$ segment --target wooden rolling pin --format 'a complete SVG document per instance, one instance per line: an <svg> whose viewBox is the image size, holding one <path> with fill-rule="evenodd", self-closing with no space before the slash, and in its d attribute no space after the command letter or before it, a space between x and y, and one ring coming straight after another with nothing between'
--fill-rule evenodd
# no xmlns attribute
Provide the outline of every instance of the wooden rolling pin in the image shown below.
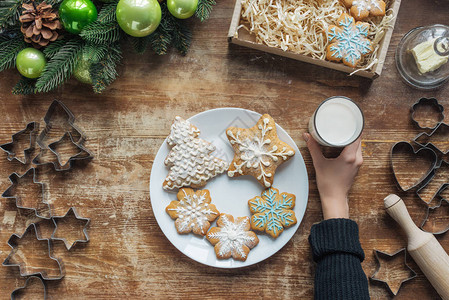
<svg viewBox="0 0 449 300"><path fill-rule="evenodd" d="M392 194L384 198L384 204L388 213L395 221L399 223L406 233L408 240L408 244L407 249L409 253L413 258L427 278L439 294L445 300L449 300L449 257L432 233L425 232L419 229L412 220L402 199L396 195Z"/></svg>

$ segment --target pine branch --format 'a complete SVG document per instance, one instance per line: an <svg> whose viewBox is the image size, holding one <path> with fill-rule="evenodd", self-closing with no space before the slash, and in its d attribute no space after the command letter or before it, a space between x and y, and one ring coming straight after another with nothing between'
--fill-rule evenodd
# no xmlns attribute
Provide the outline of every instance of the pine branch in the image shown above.
<svg viewBox="0 0 449 300"><path fill-rule="evenodd" d="M174 26L174 28L172 33L173 35L173 44L178 51L183 55L186 55L190 46L191 42L192 35L188 27L183 24L182 20L177 19L173 17L172 18Z"/></svg>
<svg viewBox="0 0 449 300"><path fill-rule="evenodd" d="M130 37L131 44L132 44L134 48L137 53L142 54L145 52L148 45L151 41L151 35L143 37Z"/></svg>
<svg viewBox="0 0 449 300"><path fill-rule="evenodd" d="M46 0L47 4L49 4L53 6L54 7L60 4L63 0Z"/></svg>
<svg viewBox="0 0 449 300"><path fill-rule="evenodd" d="M87 59L88 60L92 63L96 63L103 59L105 57L108 52L109 45L103 44L98 45L98 44L87 43L84 47L83 50L83 58Z"/></svg>
<svg viewBox="0 0 449 300"><path fill-rule="evenodd" d="M168 10L166 3L162 3L161 6L162 17L161 18L161 22L157 29L149 36L149 40L153 50L156 54L160 55L164 55L167 53L168 49L171 44L173 39L172 34L173 28L173 24L172 17Z"/></svg>
<svg viewBox="0 0 449 300"><path fill-rule="evenodd" d="M13 38L4 40L0 44L0 72L7 69L14 67L17 55L20 51L26 47L26 43L24 41L22 36L17 35Z"/></svg>
<svg viewBox="0 0 449 300"><path fill-rule="evenodd" d="M36 92L47 92L54 89L69 79L78 61L81 56L84 43L81 39L73 38L64 45L60 49L47 64L42 75L38 79L36 85Z"/></svg>
<svg viewBox="0 0 449 300"><path fill-rule="evenodd" d="M109 0L109 3L107 3L103 6L98 15L96 22L103 23L109 23L114 21L115 23L116 19L116 9L118 2L118 0ZM103 3L107 1L103 0Z"/></svg>
<svg viewBox="0 0 449 300"><path fill-rule="evenodd" d="M67 42L65 39L61 39L51 43L47 46L45 48L43 51L44 54L47 59L50 59L54 57L66 43Z"/></svg>
<svg viewBox="0 0 449 300"><path fill-rule="evenodd" d="M108 85L109 85L115 80L118 75L116 71L116 65L120 62L121 58L121 51L119 42L108 46L108 52L100 62L91 65L90 70L90 74L92 79L93 85L93 89L95 93L100 93L104 91Z"/></svg>
<svg viewBox="0 0 449 300"><path fill-rule="evenodd" d="M2 29L12 25L15 25L18 21L20 14L20 10L23 0L1 0L0 3L0 29Z"/></svg>
<svg viewBox="0 0 449 300"><path fill-rule="evenodd" d="M92 43L101 44L108 44L113 43L119 40L121 35L120 29L118 23L114 21L107 23L102 23L95 21L85 27L80 34L81 37L88 42Z"/></svg>
<svg viewBox="0 0 449 300"><path fill-rule="evenodd" d="M30 79L22 76L18 83L13 87L12 92L13 94L17 95L22 94L20 95L25 95L34 94L35 92L35 88L36 80L34 79Z"/></svg>
<svg viewBox="0 0 449 300"><path fill-rule="evenodd" d="M197 9L195 13L196 17L198 17L200 20L202 22L208 19L212 10L213 6L216 5L216 1L214 0L199 0Z"/></svg>

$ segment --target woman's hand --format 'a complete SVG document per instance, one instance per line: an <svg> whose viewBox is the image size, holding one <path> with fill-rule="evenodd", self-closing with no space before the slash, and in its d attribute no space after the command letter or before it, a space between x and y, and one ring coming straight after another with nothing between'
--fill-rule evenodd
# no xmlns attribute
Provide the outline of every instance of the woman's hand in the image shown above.
<svg viewBox="0 0 449 300"><path fill-rule="evenodd" d="M304 137L311 155L316 174L316 179L321 201L324 219L339 218L349 218L349 209L347 197L358 171L363 162L361 150L361 138L357 139L354 143L345 147L345 148L337 158L333 159L324 158L320 146L309 133L304 133Z"/></svg>

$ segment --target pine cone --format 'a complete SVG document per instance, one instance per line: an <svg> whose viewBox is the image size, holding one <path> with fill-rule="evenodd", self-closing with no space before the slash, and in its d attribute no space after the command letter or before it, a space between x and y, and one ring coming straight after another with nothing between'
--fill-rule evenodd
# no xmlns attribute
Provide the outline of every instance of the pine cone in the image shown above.
<svg viewBox="0 0 449 300"><path fill-rule="evenodd" d="M52 8L52 5L48 4L44 1L38 5L33 0L29 3L22 3L23 11L19 19L22 24L21 30L24 35L24 40L27 42L32 44L36 49L47 45L51 41L55 41L59 35L58 31L62 28L57 11Z"/></svg>

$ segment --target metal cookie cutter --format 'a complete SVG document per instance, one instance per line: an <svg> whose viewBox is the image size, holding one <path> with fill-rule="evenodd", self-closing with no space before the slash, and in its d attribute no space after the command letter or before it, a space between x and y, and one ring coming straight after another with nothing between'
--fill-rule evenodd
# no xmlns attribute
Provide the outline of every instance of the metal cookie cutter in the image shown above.
<svg viewBox="0 0 449 300"><path fill-rule="evenodd" d="M12 135L11 142L0 145L0 148L8 154L7 158L10 162L14 159L25 165L28 162L29 156L35 148L36 134L39 129L39 123L35 122L30 122L24 129ZM29 144L28 148L24 149L24 160L17 156L17 153L15 153L14 148L17 143L18 137L25 134L29 134Z"/></svg>
<svg viewBox="0 0 449 300"><path fill-rule="evenodd" d="M59 259L52 256L52 244L50 239L39 238L39 234L38 229L35 223L31 223L26 229L22 236L14 234L10 237L8 241L8 245L12 248L11 252L1 265L9 267L19 267L20 275L23 276L28 276L39 275L45 280L58 280L62 279L65 275L65 269L62 261ZM22 239L26 235L33 230L37 240L42 241L47 241L48 244L49 258L57 262L59 271L59 276L49 276L46 271L34 272L27 273L26 270L24 273L23 269L24 263L11 263L11 257L15 254L15 250L18 246L18 240Z"/></svg>
<svg viewBox="0 0 449 300"><path fill-rule="evenodd" d="M17 207L24 209L33 210L38 217L49 220L51 217L51 208L48 203L44 201L44 184L37 181L36 176L36 168L30 168L26 173L21 176L14 172L9 177L11 184L7 189L3 192L2 197L9 199L14 199ZM30 176L32 173L32 179L33 183L41 186L42 192L42 203L46 205L48 209L49 215L42 215L37 207L27 207L22 205L21 198L15 195L15 188L23 178Z"/></svg>
<svg viewBox="0 0 449 300"><path fill-rule="evenodd" d="M402 191L407 191L417 186L423 182L428 182L430 178L433 174L438 160L437 155L433 149L426 147L421 147L416 150L413 147L409 142L402 141L393 145L390 152L390 159L392 167L394 178L397 184ZM401 160L397 161L396 157L401 155L413 155L417 159L427 160L429 163L429 167L417 181L406 186L403 183L400 179L401 167L400 162ZM407 170L413 171L411 166L409 162L403 160L403 167Z"/></svg>
<svg viewBox="0 0 449 300"><path fill-rule="evenodd" d="M24 286L17 288L11 293L11 300L15 300L17 295L21 293L23 290L27 289L27 288L31 281L37 281L42 285L43 289L43 296L44 300L48 299L47 298L47 291L45 283L42 279L41 277L35 276L30 276L26 281L24 285Z"/></svg>
<svg viewBox="0 0 449 300"><path fill-rule="evenodd" d="M417 195L421 200L427 204L431 203L435 197L445 189L445 187L449 185L449 178L445 178L445 171L440 171L444 169L449 170L449 163L443 160L438 166L434 168L429 176L429 178L424 185L417 190ZM434 178L443 178L445 182L440 182L437 188L431 189ZM431 197L426 197L426 189L429 189L434 192L429 196ZM440 175L441 172L444 175Z"/></svg>
<svg viewBox="0 0 449 300"><path fill-rule="evenodd" d="M406 262L407 260L407 253L405 248L403 248L392 254L387 253L379 250L374 250L374 254L377 261L378 266L375 272L370 278L375 281L383 283L387 286L390 292L395 296L396 296L403 283L404 283L416 277L417 275L415 271L408 266ZM379 255L387 257L392 258L396 256L401 255L401 252L404 252L404 264L406 268L410 271L410 275L402 280L400 282L396 289L391 287L392 283L390 279L389 278L385 279L376 278L376 277L381 269L382 268L382 264Z"/></svg>
<svg viewBox="0 0 449 300"><path fill-rule="evenodd" d="M64 216L60 217L52 217L53 222L55 226L55 228L51 236L52 241L53 240L59 240L63 241L68 251L69 250L70 251L72 247L81 242L81 243L85 243L89 242L89 237L87 231L87 226L88 226L90 222L90 218L86 218L80 217L77 213L76 209L73 207L71 207ZM64 219L68 217L69 215L73 215L71 216L78 221L80 221L84 222L83 232L84 236L84 239L78 239L72 242L72 244L69 243L66 238L60 238L55 236L58 230L58 223L57 219Z"/></svg>
<svg viewBox="0 0 449 300"><path fill-rule="evenodd" d="M40 148L44 149L48 148L45 142L50 131L55 125L58 121L58 115L60 118L61 114L65 125L65 131L68 131L72 133L72 136L75 136L76 143L83 143L85 139L85 136L81 130L74 124L75 118L73 114L62 102L58 100L54 100L50 106L44 118L46 126L39 135L37 139L37 142Z"/></svg>
<svg viewBox="0 0 449 300"><path fill-rule="evenodd" d="M444 121L445 116L444 115L444 107L438 103L438 100L434 98L422 98L416 102L411 108L411 116L412 122L420 128L423 129L433 129L435 128ZM419 109L425 107L430 107L436 111L439 114L438 119L434 124L433 126L429 126L426 124L420 124L420 123L416 118L416 112L420 110Z"/></svg>
<svg viewBox="0 0 449 300"><path fill-rule="evenodd" d="M427 209L426 215L420 226L421 229L427 232L429 232L435 235L438 235L446 233L449 229L449 218L447 215L445 219L445 220L447 224L445 228L435 231L429 231L425 229L424 228L424 227L428 221L429 223L430 216L432 211L437 211L435 210L443 209L443 205L445 207L449 207L449 201L441 197L439 203L435 206L432 207L428 206ZM444 190L448 186L447 184L440 190ZM442 193L440 191L438 194Z"/></svg>
<svg viewBox="0 0 449 300"><path fill-rule="evenodd" d="M66 132L63 137L59 140L48 145L48 149L44 149L33 159L33 163L37 165L53 164L55 171L63 171L71 169L73 166L73 162L75 161L91 159L94 157L91 152L81 144L75 142L71 133L70 132ZM66 145L68 144L71 146L76 148L76 154L72 155L66 162L62 162L62 158L60 152L59 154L58 147L61 145ZM46 161L42 159L42 156L47 154L49 149L51 155L55 157L55 159L51 161Z"/></svg>
<svg viewBox="0 0 449 300"><path fill-rule="evenodd" d="M437 166L438 167L442 160L449 160L443 156L449 153L449 125L443 123L439 123L431 133L424 132L419 134L414 138L414 142L418 145L422 147L426 147L431 148L437 152L439 159ZM435 141L435 136L439 136L437 135L442 135L446 137L443 141ZM441 149L440 145L446 146L448 148Z"/></svg>

